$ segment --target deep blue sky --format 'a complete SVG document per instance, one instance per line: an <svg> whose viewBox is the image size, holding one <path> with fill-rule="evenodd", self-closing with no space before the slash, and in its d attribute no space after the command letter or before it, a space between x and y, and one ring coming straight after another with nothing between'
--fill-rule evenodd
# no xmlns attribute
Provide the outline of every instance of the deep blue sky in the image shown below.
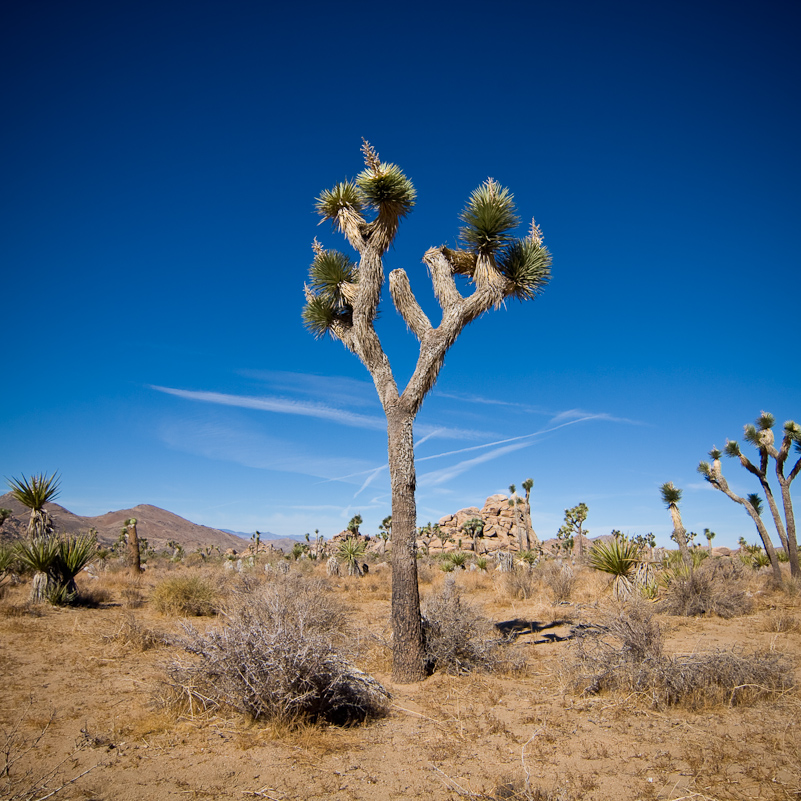
<svg viewBox="0 0 801 801"><path fill-rule="evenodd" d="M0 228L4 330L0 476L61 471L63 505L84 515L150 502L210 526L298 535L316 528L329 537L360 511L370 533L391 509L385 469L386 443L381 410L367 372L339 343L314 340L301 326L302 288L315 234L328 248L346 245L312 213L318 192L361 170L361 136L415 181L419 204L402 227L386 266L405 267L427 310L436 310L421 256L429 246L456 242L459 212L473 189L490 175L514 191L522 218L537 217L554 258L552 284L536 302L510 305L475 322L457 342L418 420L418 463L420 524L533 477L533 520L540 537L554 536L567 506L588 503L590 534L654 531L665 545L671 526L657 488L668 479L685 490L682 507L687 529L713 528L724 546L757 534L742 509L707 487L694 470L700 458L766 409L782 421L801 415L796 326L799 279L799 8L796 4L581 2L304 3L275 7L263 2L10 2L0 10L2 94ZM399 382L405 383L416 359L416 343L387 301L379 327ZM757 491L741 467L724 464L736 491Z"/></svg>

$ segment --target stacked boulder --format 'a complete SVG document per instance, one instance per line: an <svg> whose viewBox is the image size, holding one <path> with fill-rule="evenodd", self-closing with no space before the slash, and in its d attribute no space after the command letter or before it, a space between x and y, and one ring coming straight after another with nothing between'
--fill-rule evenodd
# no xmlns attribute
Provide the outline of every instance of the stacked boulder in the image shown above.
<svg viewBox="0 0 801 801"><path fill-rule="evenodd" d="M478 553L490 553L500 550L517 551L519 547L515 514L519 515L519 522L524 538L529 513L529 509L524 502L517 506L517 513L509 502L510 498L503 494L496 494L487 498L483 508L473 507L462 509L454 514L444 516L438 522L440 533L446 541L445 546L438 535L427 536L417 541L418 549L428 547L429 553L439 553L459 550L461 541L461 550L468 551L473 550L473 539L462 527L465 522L473 518L480 518L484 524L483 533L478 539ZM536 540L532 536L532 545Z"/></svg>

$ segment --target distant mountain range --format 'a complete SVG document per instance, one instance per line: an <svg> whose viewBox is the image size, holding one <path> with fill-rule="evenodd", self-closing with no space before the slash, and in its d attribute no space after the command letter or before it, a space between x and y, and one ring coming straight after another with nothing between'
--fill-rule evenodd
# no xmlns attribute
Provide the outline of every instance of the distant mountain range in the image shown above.
<svg viewBox="0 0 801 801"><path fill-rule="evenodd" d="M146 504L141 504L129 509L114 511L96 517L85 517L74 514L58 504L47 504L46 508L52 517L56 531L72 534L97 529L99 543L110 545L117 540L126 520L136 517L138 535L147 539L149 545L157 550L167 547L169 541L177 541L188 553L202 546L216 546L222 551L232 548L238 552L243 551L250 543L250 535L212 528L194 523L161 508ZM30 512L8 493L0 497L0 508L10 509L12 513L0 530L0 539L15 539L26 535ZM267 532L261 534L261 541L283 549L291 548L296 540L292 538L278 537Z"/></svg>

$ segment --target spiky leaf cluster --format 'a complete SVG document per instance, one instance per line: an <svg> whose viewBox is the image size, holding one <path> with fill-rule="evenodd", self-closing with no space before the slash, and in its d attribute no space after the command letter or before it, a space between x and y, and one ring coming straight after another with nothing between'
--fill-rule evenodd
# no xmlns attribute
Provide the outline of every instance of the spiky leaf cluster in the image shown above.
<svg viewBox="0 0 801 801"><path fill-rule="evenodd" d="M754 509L757 515L761 516L764 507L763 502L760 496L756 493L751 493L746 496L746 500L749 502Z"/></svg>
<svg viewBox="0 0 801 801"><path fill-rule="evenodd" d="M627 577L639 564L641 560L641 546L623 536L616 537L610 542L597 542L591 549L588 556L589 565L595 569L616 576Z"/></svg>
<svg viewBox="0 0 801 801"><path fill-rule="evenodd" d="M666 505L668 507L676 505L680 502L682 495L682 491L674 486L672 482L667 482L661 486L660 491L663 501Z"/></svg>
<svg viewBox="0 0 801 801"><path fill-rule="evenodd" d="M347 181L339 183L330 190L324 190L316 200L315 205L316 210L323 219L336 220L341 210L349 210L357 213L361 212L363 205L362 197L355 183L351 181Z"/></svg>
<svg viewBox="0 0 801 801"><path fill-rule="evenodd" d="M352 307L344 293L345 287L356 283L358 277L356 265L344 254L337 251L320 250L316 254L309 271L309 282L307 286L307 302L302 314L305 327L317 338L332 333L336 324L348 326L352 323Z"/></svg>
<svg viewBox="0 0 801 801"><path fill-rule="evenodd" d="M49 477L43 473L26 478L23 474L20 478L12 478L7 480L12 496L27 508L38 511L42 509L46 503L52 502L58 495L60 491L60 477L55 473Z"/></svg>
<svg viewBox="0 0 801 801"><path fill-rule="evenodd" d="M469 249L479 254L488 256L497 253L513 242L512 232L521 222L517 215L513 196L506 187L502 187L494 180L488 179L472 193L466 207L460 215L464 225L460 230L460 240Z"/></svg>
<svg viewBox="0 0 801 801"><path fill-rule="evenodd" d="M737 441L727 440L725 447L725 452L727 456L732 457L740 457L741 453L739 445Z"/></svg>
<svg viewBox="0 0 801 801"><path fill-rule="evenodd" d="M522 301L533 299L541 293L550 279L551 256L547 249L530 237L510 242L502 251L497 259L497 265L502 274L506 277L511 286L510 296Z"/></svg>
<svg viewBox="0 0 801 801"><path fill-rule="evenodd" d="M382 162L376 167L369 167L357 175L356 185L360 194L360 200L363 205L388 214L399 219L406 216L414 207L416 198L416 192L412 183L396 164Z"/></svg>
<svg viewBox="0 0 801 801"><path fill-rule="evenodd" d="M697 468L697 472L701 474L705 478L710 482L712 478L712 473L710 464L705 461L701 461ZM664 494L663 499L664 501ZM667 501L664 502L668 503Z"/></svg>
<svg viewBox="0 0 801 801"><path fill-rule="evenodd" d="M714 446L709 452L709 457L714 461L719 460L722 455L721 451Z"/></svg>

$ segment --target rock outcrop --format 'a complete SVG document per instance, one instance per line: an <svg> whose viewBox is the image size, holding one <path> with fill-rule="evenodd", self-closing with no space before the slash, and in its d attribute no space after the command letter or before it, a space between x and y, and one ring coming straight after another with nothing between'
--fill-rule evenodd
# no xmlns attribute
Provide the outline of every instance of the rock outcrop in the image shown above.
<svg viewBox="0 0 801 801"><path fill-rule="evenodd" d="M438 523L441 536L434 535L418 538L418 548L427 549L431 554L456 550L473 551L473 539L463 528L464 523L473 518L480 518L484 524L483 533L477 540L477 553L492 553L499 550L519 551L517 525L514 518L516 513L519 517L519 523L524 539L529 510L524 500L517 507L517 511L509 502L509 497L503 494L496 494L487 498L483 507L468 507L441 518ZM537 541L532 536L532 546Z"/></svg>

